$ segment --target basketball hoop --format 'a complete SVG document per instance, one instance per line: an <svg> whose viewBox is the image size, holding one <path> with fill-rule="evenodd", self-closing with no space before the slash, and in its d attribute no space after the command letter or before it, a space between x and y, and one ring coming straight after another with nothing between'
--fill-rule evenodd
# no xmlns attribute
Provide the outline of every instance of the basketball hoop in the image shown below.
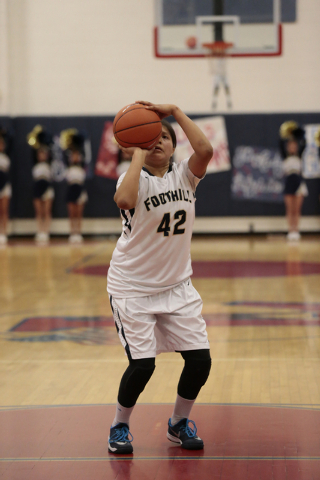
<svg viewBox="0 0 320 480"><path fill-rule="evenodd" d="M203 43L201 46L207 50L206 56L211 57L222 57L231 56L229 55L228 50L234 46L234 44L229 42L219 41L214 41L216 42L207 43Z"/></svg>

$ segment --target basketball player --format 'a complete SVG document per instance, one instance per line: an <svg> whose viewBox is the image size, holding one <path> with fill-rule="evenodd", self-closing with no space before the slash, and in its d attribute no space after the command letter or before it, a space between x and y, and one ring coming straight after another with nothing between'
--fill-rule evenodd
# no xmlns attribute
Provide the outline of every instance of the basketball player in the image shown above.
<svg viewBox="0 0 320 480"><path fill-rule="evenodd" d="M129 419L138 398L155 370L155 356L161 352L180 352L185 362L178 385L177 396L172 416L169 420L167 438L185 449L197 450L203 448L203 441L197 434L195 423L188 418L200 390L207 380L211 366L211 360L205 322L201 315L202 300L190 281L191 270L190 247L195 211L195 191L199 182L204 176L213 153L211 145L199 128L176 105L155 105L149 102L139 101L148 108L157 112L162 120L162 135L157 145L149 151L138 148L127 148L122 150L132 155L132 161L127 172L119 178L114 199L121 211L123 222L123 229L113 254L108 274L108 291L115 322L121 342L128 356L129 364L120 383L115 417L111 427L108 446L109 452L120 454L132 453L132 436L129 430ZM176 145L175 133L170 124L163 119L172 114L186 134L195 153L177 165L171 161Z"/></svg>

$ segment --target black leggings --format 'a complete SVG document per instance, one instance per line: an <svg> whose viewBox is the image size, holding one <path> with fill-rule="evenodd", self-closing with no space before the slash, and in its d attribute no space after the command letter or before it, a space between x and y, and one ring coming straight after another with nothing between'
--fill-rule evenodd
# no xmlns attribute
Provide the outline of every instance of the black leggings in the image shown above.
<svg viewBox="0 0 320 480"><path fill-rule="evenodd" d="M199 393L202 387L206 382L210 372L211 366L210 349L201 349L203 350L184 351L180 352L185 361L185 365L182 372L178 385L178 394L185 399L195 400Z"/></svg>
<svg viewBox="0 0 320 480"><path fill-rule="evenodd" d="M195 400L201 388L205 383L209 375L211 367L211 359L209 349L202 349L200 350L183 351L179 352L185 360L185 364L178 384L178 394L185 399ZM123 407L130 408L134 406L139 396L142 392L153 374L155 367L155 358L146 358L137 360L129 359L129 365L124 373L120 383L118 397L118 401Z"/></svg>

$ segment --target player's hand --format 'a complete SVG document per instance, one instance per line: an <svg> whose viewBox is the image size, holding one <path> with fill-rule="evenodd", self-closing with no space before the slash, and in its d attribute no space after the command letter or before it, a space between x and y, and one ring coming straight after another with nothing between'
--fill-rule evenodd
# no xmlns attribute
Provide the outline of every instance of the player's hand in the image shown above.
<svg viewBox="0 0 320 480"><path fill-rule="evenodd" d="M119 144L119 149L124 153L127 155L132 157L135 151L136 149L137 151L138 147L123 147L120 145Z"/></svg>
<svg viewBox="0 0 320 480"><path fill-rule="evenodd" d="M155 111L159 116L162 119L169 116L173 114L173 111L177 108L175 105L169 104L154 104L150 102L140 100L135 102L146 106L146 108Z"/></svg>
<svg viewBox="0 0 320 480"><path fill-rule="evenodd" d="M149 150L142 149L139 147L122 147L120 144L119 147L121 151L129 156L133 157L133 156L136 150L138 153L139 151L147 153L148 151Z"/></svg>

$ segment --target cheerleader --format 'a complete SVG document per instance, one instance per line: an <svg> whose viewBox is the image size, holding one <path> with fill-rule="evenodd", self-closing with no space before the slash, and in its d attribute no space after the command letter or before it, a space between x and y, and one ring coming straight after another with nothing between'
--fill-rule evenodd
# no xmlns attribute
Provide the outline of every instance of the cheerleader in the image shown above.
<svg viewBox="0 0 320 480"><path fill-rule="evenodd" d="M8 155L9 143L9 138L8 133L5 129L0 126L0 245L7 245L7 229L9 213L9 206L11 195L11 186L9 180L10 159Z"/></svg>
<svg viewBox="0 0 320 480"><path fill-rule="evenodd" d="M69 166L66 172L66 179L68 184L67 197L68 212L70 223L70 231L69 242L76 244L82 243L83 239L81 232L81 228L84 206L88 199L87 193L85 187L86 172L84 167L85 163L85 155L84 151L85 137L75 129L72 129L61 132L60 141L61 147L66 151Z"/></svg>
<svg viewBox="0 0 320 480"><path fill-rule="evenodd" d="M315 134L315 141L316 145L318 148L319 166L318 171L320 177L320 127ZM318 188L319 194L319 201L320 199L320 188ZM320 179L318 179L318 186L320 183Z"/></svg>
<svg viewBox="0 0 320 480"><path fill-rule="evenodd" d="M306 184L303 180L302 175L302 162L301 157L306 145L305 136L305 132L295 121L289 121L282 124L280 128L280 148L283 159L283 168L285 179L284 194L286 214L289 230L287 236L288 241L300 241L299 224L304 197L308 195L308 190Z"/></svg>
<svg viewBox="0 0 320 480"><path fill-rule="evenodd" d="M33 153L34 165L32 169L32 174L34 182L33 198L33 202L35 210L37 223L37 232L35 238L36 243L47 244L49 241L49 233L52 215L52 205L54 197L54 190L52 186L51 162L52 158L51 146L53 143L52 137L41 125L37 125L27 137L28 144L32 147Z"/></svg>

